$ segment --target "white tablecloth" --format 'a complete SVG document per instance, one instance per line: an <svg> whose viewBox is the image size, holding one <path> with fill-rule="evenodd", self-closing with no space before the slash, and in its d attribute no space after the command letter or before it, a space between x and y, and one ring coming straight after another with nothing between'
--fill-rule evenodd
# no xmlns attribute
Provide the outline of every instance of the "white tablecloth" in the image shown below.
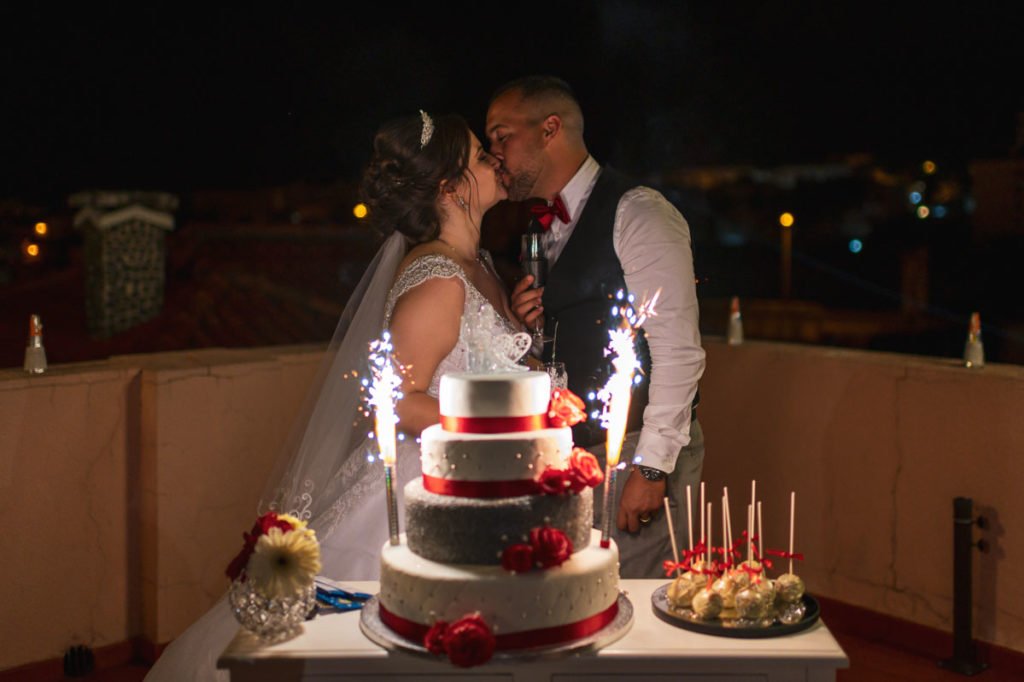
<svg viewBox="0 0 1024 682"><path fill-rule="evenodd" d="M403 653L389 653L366 638L359 629L359 611L321 616L304 624L302 635L283 643L267 646L241 630L220 657L217 667L230 670L232 682L264 680L364 680L407 679L423 682L434 680L504 680L519 682L543 680L601 682L624 679L662 681L681 679L689 681L760 680L774 682L835 680L835 670L849 666L847 657L822 621L801 633L769 639L737 639L698 634L664 623L652 612L650 594L666 580L624 580L620 583L634 606L634 622L624 637L599 651L548 661L507 663L496 662L470 669L457 668L442 660L435 661ZM375 594L379 589L376 582L344 582L347 588Z"/></svg>

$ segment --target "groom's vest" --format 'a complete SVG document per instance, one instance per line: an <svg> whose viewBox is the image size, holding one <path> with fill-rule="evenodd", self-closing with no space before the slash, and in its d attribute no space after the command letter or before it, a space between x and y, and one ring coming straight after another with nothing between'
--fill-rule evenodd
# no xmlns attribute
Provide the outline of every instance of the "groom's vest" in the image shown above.
<svg viewBox="0 0 1024 682"><path fill-rule="evenodd" d="M608 331L615 321L611 317L611 309L617 302L615 293L626 290L623 270L614 249L613 230L617 207L622 194L638 185L609 167L603 167L581 216L557 261L550 271L543 298L546 335L552 336L558 321L555 360L565 362L570 390L583 399L587 406L588 419L572 429L575 445L586 447L603 443L606 433L592 413L601 410L601 401L588 397L605 385L612 370L611 358L604 355L609 341ZM639 430L642 425L643 410L647 404L651 370L650 353L643 332L637 335L636 350L644 372L641 382L632 393L627 431ZM545 345L545 360L550 360L551 343Z"/></svg>

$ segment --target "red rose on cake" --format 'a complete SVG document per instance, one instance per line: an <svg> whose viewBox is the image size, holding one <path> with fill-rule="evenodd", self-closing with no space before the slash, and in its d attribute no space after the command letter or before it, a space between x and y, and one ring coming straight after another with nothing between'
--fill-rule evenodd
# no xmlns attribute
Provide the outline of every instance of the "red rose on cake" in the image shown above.
<svg viewBox="0 0 1024 682"><path fill-rule="evenodd" d="M548 467L541 475L537 482L540 489L544 494L553 495L563 494L579 491L574 489L576 484L573 476L569 471L552 467Z"/></svg>
<svg viewBox="0 0 1024 682"><path fill-rule="evenodd" d="M435 655L441 655L445 654L445 641L449 625L444 621L437 621L428 631L424 637L424 644L428 651Z"/></svg>
<svg viewBox="0 0 1024 682"><path fill-rule="evenodd" d="M561 530L549 527L539 527L531 530L530 537L530 543L533 549L534 560L544 568L549 568L561 565L565 561L572 555L573 547L571 539Z"/></svg>
<svg viewBox="0 0 1024 682"><path fill-rule="evenodd" d="M534 565L534 550L532 546L528 544L516 544L506 547L502 554L501 562L504 569L510 571L518 573L530 571Z"/></svg>
<svg viewBox="0 0 1024 682"><path fill-rule="evenodd" d="M454 665L462 667L470 667L483 664L491 658L496 646L496 639L485 622L478 614L464 617L448 626L444 641L444 648L449 658Z"/></svg>
<svg viewBox="0 0 1024 682"><path fill-rule="evenodd" d="M586 420L585 405L579 397L567 389L557 389L552 390L548 413L549 426L558 428L573 426Z"/></svg>
<svg viewBox="0 0 1024 682"><path fill-rule="evenodd" d="M584 487L595 487L604 481L604 474L596 457L584 449L578 447L574 447L569 462L569 471L573 476Z"/></svg>

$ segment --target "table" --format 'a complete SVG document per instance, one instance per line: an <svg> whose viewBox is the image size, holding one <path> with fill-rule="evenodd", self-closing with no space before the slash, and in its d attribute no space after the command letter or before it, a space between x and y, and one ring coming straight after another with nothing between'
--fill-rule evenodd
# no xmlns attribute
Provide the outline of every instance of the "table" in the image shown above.
<svg viewBox="0 0 1024 682"><path fill-rule="evenodd" d="M405 679L423 682L454 679L463 682L533 682L544 679L553 682L610 682L614 680L712 682L731 680L777 682L821 682L835 679L835 670L849 666L847 657L822 621L802 633L772 639L732 639L699 634L671 626L656 617L649 603L652 592L666 580L621 580L621 584L634 606L634 622L624 637L600 651L555 660L518 663L493 663L470 669L457 668L443 660L435 661L404 653L389 653L371 642L359 630L359 611L322 616L305 623L302 635L275 645L263 645L250 633L240 630L218 660L218 668L230 671L232 682L307 680L321 682L334 679L348 682ZM371 593L379 591L377 582L354 581L343 584L348 588Z"/></svg>

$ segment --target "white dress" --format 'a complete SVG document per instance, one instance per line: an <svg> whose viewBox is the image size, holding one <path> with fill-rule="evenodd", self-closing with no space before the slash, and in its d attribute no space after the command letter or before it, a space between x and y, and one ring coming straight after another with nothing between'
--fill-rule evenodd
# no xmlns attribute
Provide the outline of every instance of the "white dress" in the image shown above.
<svg viewBox="0 0 1024 682"><path fill-rule="evenodd" d="M345 465L362 465L365 471L346 492L331 504L326 513L311 520L310 526L316 529L321 546L322 575L331 579L374 580L379 577L379 551L388 538L388 532L383 473L378 466L366 468L363 457L349 457ZM188 680L228 681L228 673L214 669L217 658L233 637L239 627L224 596L187 630L170 644L145 679L149 682ZM403 294L430 279L455 277L462 281L465 291L464 318L486 307L493 312L493 329L482 330L495 338L516 333L517 329L496 311L455 262L443 255L431 254L417 258L401 273L388 293L384 314L384 327L388 327L395 304ZM400 441L396 461L396 488L401 527L404 523L402 493L405 484L421 474L418 440ZM460 328L459 338L454 348L440 363L434 373L427 394L437 398L440 379L444 373L464 371L469 367L468 348L464 330ZM480 251L485 265L495 274L488 254ZM367 441L359 448L369 450L373 441ZM353 550L354 538L358 538L358 548Z"/></svg>

